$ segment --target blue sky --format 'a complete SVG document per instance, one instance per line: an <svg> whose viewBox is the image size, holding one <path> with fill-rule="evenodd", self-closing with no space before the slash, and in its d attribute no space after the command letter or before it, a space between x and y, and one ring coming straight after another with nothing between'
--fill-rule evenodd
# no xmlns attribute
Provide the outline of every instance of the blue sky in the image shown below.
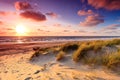
<svg viewBox="0 0 120 80"><path fill-rule="evenodd" d="M28 36L120 36L120 4L120 0L75 0L1 0L0 3L1 7L0 8L0 32L0 36L14 36L18 34L18 32L16 32L16 27L22 25L22 27L26 28L26 30L23 35L19 33L19 35Z"/></svg>

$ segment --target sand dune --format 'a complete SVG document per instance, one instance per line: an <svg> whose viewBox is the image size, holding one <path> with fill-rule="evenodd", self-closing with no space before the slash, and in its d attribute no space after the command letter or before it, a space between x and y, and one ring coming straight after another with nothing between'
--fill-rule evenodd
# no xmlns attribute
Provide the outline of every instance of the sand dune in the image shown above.
<svg viewBox="0 0 120 80"><path fill-rule="evenodd" d="M55 60L55 55L51 54L47 54L47 55L40 56L36 58L32 61L29 61L29 58L33 52L27 52L30 54L21 54L23 53L18 54L2 56L0 59L0 76L1 80L119 80L120 78L120 77L114 74L109 72L109 73L102 69L99 69L91 68L87 66L74 63L70 58L65 61L61 61L59 62Z"/></svg>
<svg viewBox="0 0 120 80"><path fill-rule="evenodd" d="M27 47L23 46L23 50L28 47L29 47L29 49L28 51L24 51L20 53L18 49L17 49L13 51L12 49L12 51L6 50L6 52L8 51L9 54L12 54L10 55L8 55L0 56L0 80L119 80L120 78L120 76L116 74L113 72L107 70L98 66L96 67L91 67L87 65L84 65L80 63L76 63L72 60L71 55L73 54L66 54L65 58L60 61L56 61L56 54L52 52L43 55L43 54L37 57L33 57L31 61L30 58L33 53L34 55L34 51L32 51L33 44L31 45L27 45ZM61 44L60 42L59 46ZM51 44L48 45L51 46ZM55 46L54 44L53 46ZM19 46L18 48L20 48ZM47 46L47 43L46 44ZM36 48L36 45L35 46ZM1 52L2 54L2 51ZM4 51L3 52L4 54ZM15 54L16 53L18 54Z"/></svg>

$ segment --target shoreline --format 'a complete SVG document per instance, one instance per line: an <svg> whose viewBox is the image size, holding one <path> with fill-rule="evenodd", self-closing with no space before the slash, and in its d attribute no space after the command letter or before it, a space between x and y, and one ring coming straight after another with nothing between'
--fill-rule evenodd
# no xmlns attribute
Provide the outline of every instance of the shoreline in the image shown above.
<svg viewBox="0 0 120 80"><path fill-rule="evenodd" d="M15 54L18 53L22 53L20 52L24 53L28 51L33 51L33 48L36 47L42 47L40 48L51 47L61 45L67 43L65 42L42 42L40 43L23 43L9 44L0 44L0 56L7 55Z"/></svg>
<svg viewBox="0 0 120 80"><path fill-rule="evenodd" d="M38 41L35 41L33 40L33 41L25 41L23 40L23 41L21 40L22 38L21 39L16 39L15 42L0 42L0 45L3 45L3 44L32 44L32 43L52 43L52 42L74 42L74 41L111 40L111 39L120 39L119 35L118 37L110 37L110 38L105 38L104 36L103 38L101 37L101 38L95 38L93 37L93 38L90 38L88 37L88 38L80 38L80 39L76 39L75 37L74 39L69 39L68 40L66 39L66 40L62 40L62 39L61 40L58 39L58 40L47 40L47 41L45 40L45 41L40 41L38 40ZM34 37L33 38L34 38ZM23 39L24 39L24 38Z"/></svg>

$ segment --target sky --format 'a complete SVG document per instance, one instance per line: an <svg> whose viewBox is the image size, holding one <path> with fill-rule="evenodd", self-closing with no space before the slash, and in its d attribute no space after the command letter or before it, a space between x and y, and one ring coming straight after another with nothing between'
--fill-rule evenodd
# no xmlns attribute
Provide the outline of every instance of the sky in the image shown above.
<svg viewBox="0 0 120 80"><path fill-rule="evenodd" d="M120 0L0 0L0 36L120 36Z"/></svg>

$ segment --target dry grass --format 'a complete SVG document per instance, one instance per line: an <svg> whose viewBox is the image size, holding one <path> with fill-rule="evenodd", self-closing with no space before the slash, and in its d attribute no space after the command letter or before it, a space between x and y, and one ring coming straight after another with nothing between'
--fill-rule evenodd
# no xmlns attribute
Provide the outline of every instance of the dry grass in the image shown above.
<svg viewBox="0 0 120 80"><path fill-rule="evenodd" d="M80 47L79 43L68 43L66 44L60 47L62 48L59 50L66 52L72 51L78 49L79 45Z"/></svg>
<svg viewBox="0 0 120 80"><path fill-rule="evenodd" d="M62 60L65 56L65 53L62 51L60 52L56 55L56 60L58 61Z"/></svg>
<svg viewBox="0 0 120 80"><path fill-rule="evenodd" d="M81 59L85 57L88 51L94 51L96 54L99 50L100 52L102 48L105 47L109 46L110 47L117 45L119 45L120 43L120 39L115 39L114 40L110 40L102 41L104 40L99 41L101 40L96 41L86 42L82 44L81 45L73 54L73 59L76 63L77 62ZM94 60L95 60L96 59L91 59ZM95 62L96 61L94 61L94 62Z"/></svg>

